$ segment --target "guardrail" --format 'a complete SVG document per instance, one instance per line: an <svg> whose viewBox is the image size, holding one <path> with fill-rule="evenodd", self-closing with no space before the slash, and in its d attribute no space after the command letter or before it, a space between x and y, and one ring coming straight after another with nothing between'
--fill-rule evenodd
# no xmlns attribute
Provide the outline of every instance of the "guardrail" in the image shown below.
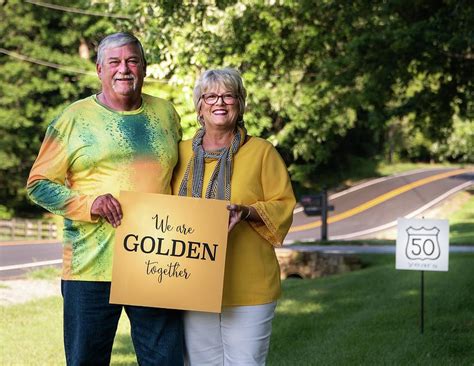
<svg viewBox="0 0 474 366"><path fill-rule="evenodd" d="M36 239L40 240L45 239L56 239L58 236L58 232L57 225L51 221L41 220L19 219L12 219L10 220L0 220L0 240Z"/></svg>

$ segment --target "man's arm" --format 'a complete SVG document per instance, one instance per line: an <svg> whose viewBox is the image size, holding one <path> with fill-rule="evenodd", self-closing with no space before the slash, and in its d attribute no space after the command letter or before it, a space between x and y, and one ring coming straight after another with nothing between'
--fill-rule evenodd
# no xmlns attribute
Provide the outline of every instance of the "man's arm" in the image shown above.
<svg viewBox="0 0 474 366"><path fill-rule="evenodd" d="M70 179L68 170L70 158L66 150L67 137L70 133L71 123L59 123L55 121L48 128L37 158L31 170L27 185L27 193L31 200L52 213L63 216L72 220L94 222L100 217L104 218L115 227L119 225L122 214L120 205L116 199L109 194L98 196L81 194L81 192L70 189L66 183L68 178Z"/></svg>

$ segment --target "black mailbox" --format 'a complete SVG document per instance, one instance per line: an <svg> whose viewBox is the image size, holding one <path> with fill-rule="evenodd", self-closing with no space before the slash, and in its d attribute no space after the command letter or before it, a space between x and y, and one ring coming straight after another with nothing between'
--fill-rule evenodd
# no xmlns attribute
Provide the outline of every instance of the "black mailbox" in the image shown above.
<svg viewBox="0 0 474 366"><path fill-rule="evenodd" d="M321 215L322 211L323 201L323 194L317 194L315 195L308 195L302 196L300 201L306 215L310 216L314 216Z"/></svg>

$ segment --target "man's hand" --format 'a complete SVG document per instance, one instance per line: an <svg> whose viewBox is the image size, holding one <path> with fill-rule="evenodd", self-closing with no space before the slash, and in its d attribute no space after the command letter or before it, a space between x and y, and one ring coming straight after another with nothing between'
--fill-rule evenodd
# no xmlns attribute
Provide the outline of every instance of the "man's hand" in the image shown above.
<svg viewBox="0 0 474 366"><path fill-rule="evenodd" d="M93 203L91 207L91 216L99 216L103 218L108 222L115 228L121 224L121 220L123 216L120 203L110 194L106 194L97 197Z"/></svg>

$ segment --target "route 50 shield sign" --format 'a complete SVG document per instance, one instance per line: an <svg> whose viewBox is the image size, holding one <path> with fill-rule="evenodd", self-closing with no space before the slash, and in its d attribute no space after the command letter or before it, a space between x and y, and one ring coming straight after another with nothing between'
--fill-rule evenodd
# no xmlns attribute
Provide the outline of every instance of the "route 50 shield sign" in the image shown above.
<svg viewBox="0 0 474 366"><path fill-rule="evenodd" d="M449 253L449 224L447 220L419 219L398 219L398 227L396 249L396 269L431 271L448 271Z"/></svg>

